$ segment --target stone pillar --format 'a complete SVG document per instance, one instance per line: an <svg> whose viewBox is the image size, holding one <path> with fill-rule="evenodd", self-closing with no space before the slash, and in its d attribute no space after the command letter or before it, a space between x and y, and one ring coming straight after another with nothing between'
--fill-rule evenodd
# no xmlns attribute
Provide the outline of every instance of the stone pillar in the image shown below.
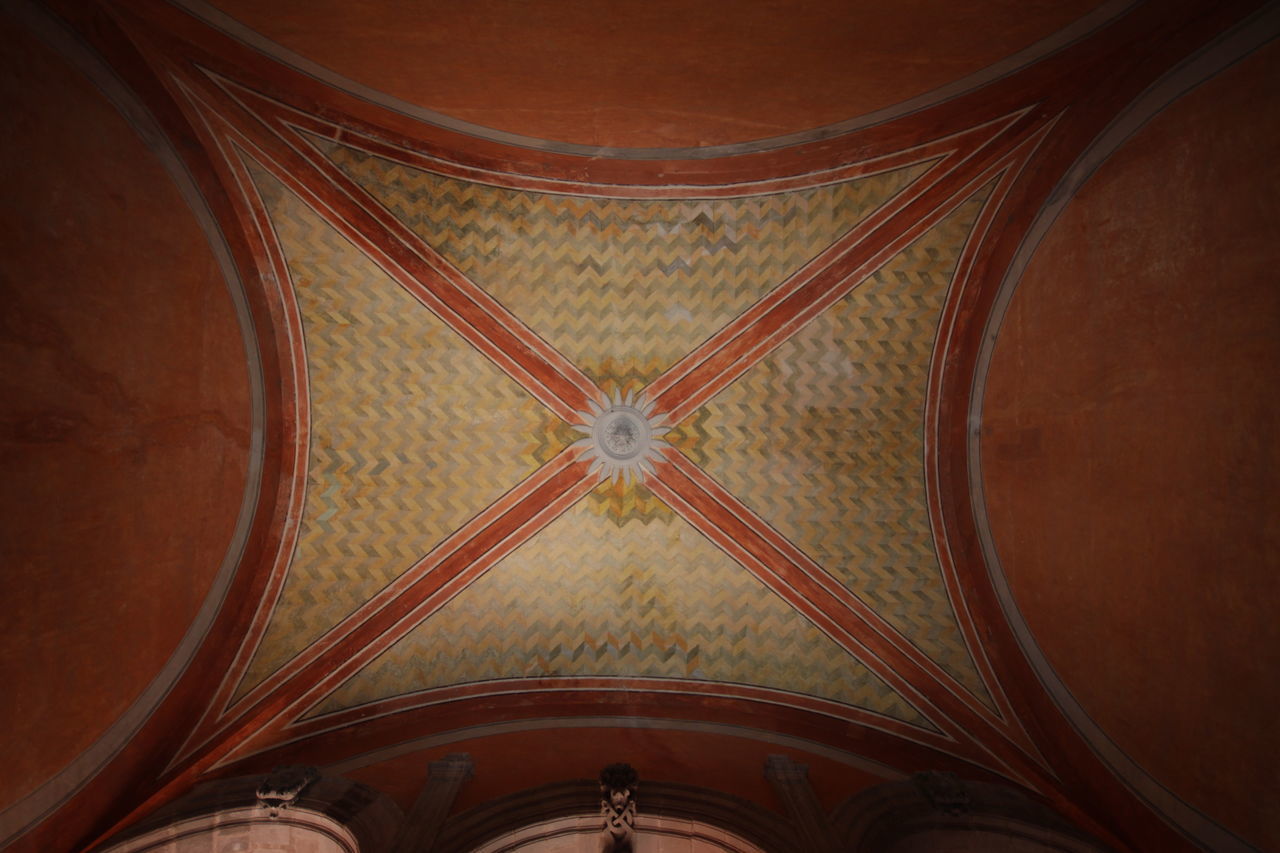
<svg viewBox="0 0 1280 853"><path fill-rule="evenodd" d="M833 828L817 799L807 775L807 765L800 764L783 755L772 755L766 760L764 771L766 777L783 803L806 850L816 853L839 853L840 848Z"/></svg>
<svg viewBox="0 0 1280 853"><path fill-rule="evenodd" d="M458 753L430 763L427 779L408 817L394 849L395 853L427 853L432 849L462 785L474 775L474 765L469 755L464 753Z"/></svg>

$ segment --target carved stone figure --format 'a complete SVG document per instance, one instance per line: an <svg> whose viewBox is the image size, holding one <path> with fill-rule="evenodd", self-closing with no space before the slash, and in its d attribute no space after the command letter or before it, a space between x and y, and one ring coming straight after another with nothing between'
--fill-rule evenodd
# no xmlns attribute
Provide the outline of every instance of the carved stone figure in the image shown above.
<svg viewBox="0 0 1280 853"><path fill-rule="evenodd" d="M949 816L959 816L968 810L970 797L965 784L955 773L936 771L924 771L913 774L911 780L937 810Z"/></svg>
<svg viewBox="0 0 1280 853"><path fill-rule="evenodd" d="M269 810L271 817L276 817L280 810L296 803L305 789L321 776L315 767L303 765L286 765L274 768L271 774L264 779L257 788L256 795L260 806Z"/></svg>
<svg viewBox="0 0 1280 853"><path fill-rule="evenodd" d="M638 786L638 772L627 763L615 763L604 768L600 774L601 797L601 813L605 822L600 837L600 853L631 853L634 849L634 838L636 811L635 793Z"/></svg>

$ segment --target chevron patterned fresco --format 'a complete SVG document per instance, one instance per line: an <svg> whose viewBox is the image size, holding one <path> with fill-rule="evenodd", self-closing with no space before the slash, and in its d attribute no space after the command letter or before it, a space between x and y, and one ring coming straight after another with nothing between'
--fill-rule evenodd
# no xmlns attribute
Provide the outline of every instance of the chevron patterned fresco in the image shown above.
<svg viewBox="0 0 1280 853"><path fill-rule="evenodd" d="M253 172L284 250L303 317L312 417L307 493L296 552L267 633L240 688L241 695L427 553L429 549L577 437L273 178ZM666 437L825 566L977 694L985 695L957 630L932 547L922 489L921 405L939 306L982 199L973 199ZM547 674L686 678L752 684L819 696L927 727L902 698L638 484L604 484L334 693L320 708L325 712L428 687ZM329 156L463 271L577 363L608 392L640 389L918 175L923 166L807 191L722 201L602 200L507 190L446 179L329 143Z"/></svg>
<svg viewBox="0 0 1280 853"><path fill-rule="evenodd" d="M423 239L586 372L603 360L656 366L659 373L718 330L923 172L923 165L811 190L736 199L667 201L600 199L511 190L445 178L316 138L331 159Z"/></svg>
<svg viewBox="0 0 1280 853"><path fill-rule="evenodd" d="M917 712L890 688L681 519L671 515L654 523L617 526L593 512L585 499L503 561L333 693L312 714L317 715L415 690L484 680L546 676L622 676L694 679L757 685L828 698L929 728Z"/></svg>
<svg viewBox="0 0 1280 853"><path fill-rule="evenodd" d="M681 449L715 478L812 557L984 701L990 702L960 635L935 554L926 505L923 442L923 409L930 361L940 310L961 250L986 197L983 190L706 405L706 419L685 421L680 432L697 431L696 441L685 435Z"/></svg>
<svg viewBox="0 0 1280 853"><path fill-rule="evenodd" d="M284 251L303 320L311 405L311 427L306 498L295 557L265 637L240 690L247 690L418 560L437 543L543 463L576 436L446 326L276 180L254 168L254 176Z"/></svg>

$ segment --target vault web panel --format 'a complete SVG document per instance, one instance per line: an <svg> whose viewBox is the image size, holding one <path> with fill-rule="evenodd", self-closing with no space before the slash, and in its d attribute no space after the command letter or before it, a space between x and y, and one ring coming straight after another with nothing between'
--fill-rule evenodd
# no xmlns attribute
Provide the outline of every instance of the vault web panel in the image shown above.
<svg viewBox="0 0 1280 853"><path fill-rule="evenodd" d="M933 545L925 493L923 415L929 368L940 311L961 250L987 195L986 191L971 199L703 407L706 416L688 419L671 435L685 453L854 592L982 700L990 702L958 628Z"/></svg>
<svg viewBox="0 0 1280 853"><path fill-rule="evenodd" d="M317 715L423 689L494 679L554 676L616 676L693 679L757 685L830 699L931 728L903 698L681 519L671 515L647 524L615 525L582 501L477 581L332 694L312 714Z"/></svg>
<svg viewBox="0 0 1280 853"><path fill-rule="evenodd" d="M303 321L311 407L307 489L298 544L269 627L239 691L245 692L425 555L431 548L561 449L556 419L272 177L256 169L253 174L284 251Z"/></svg>
<svg viewBox="0 0 1280 853"><path fill-rule="evenodd" d="M920 175L928 166L922 164L835 185L788 193L719 200L645 200L601 199L512 190L446 178L327 141L314 139L332 161L438 252L585 371L604 361L643 365L658 372L676 362Z"/></svg>

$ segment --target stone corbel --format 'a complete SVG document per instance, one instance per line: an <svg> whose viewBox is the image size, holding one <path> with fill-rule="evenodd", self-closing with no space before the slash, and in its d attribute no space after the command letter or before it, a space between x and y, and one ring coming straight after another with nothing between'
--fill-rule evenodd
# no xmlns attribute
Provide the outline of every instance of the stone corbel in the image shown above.
<svg viewBox="0 0 1280 853"><path fill-rule="evenodd" d="M321 777L316 767L302 765L277 766L258 786L256 793L258 805L268 810L272 818L277 817L280 810L295 804L307 788Z"/></svg>

